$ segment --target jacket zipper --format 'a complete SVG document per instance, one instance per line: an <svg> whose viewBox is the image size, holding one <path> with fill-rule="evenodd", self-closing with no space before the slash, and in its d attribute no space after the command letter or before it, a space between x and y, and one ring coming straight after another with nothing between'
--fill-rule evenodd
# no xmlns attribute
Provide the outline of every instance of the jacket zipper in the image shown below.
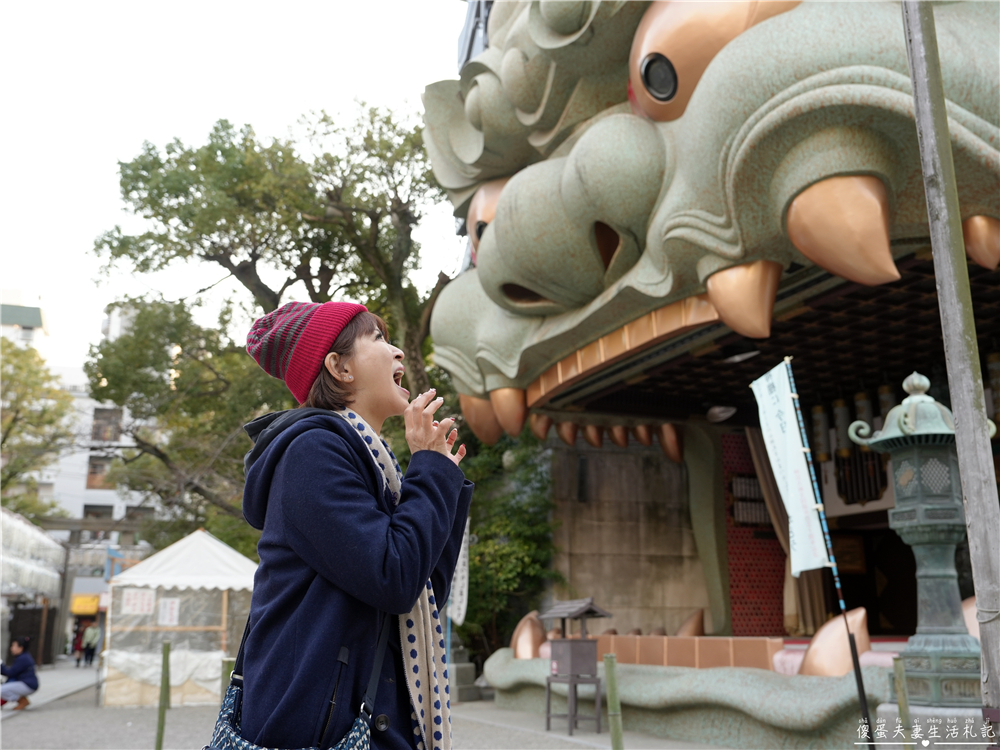
<svg viewBox="0 0 1000 750"><path fill-rule="evenodd" d="M339 683L342 676L343 667L347 665L349 658L349 650L345 647L341 647L337 661L341 663L335 683L333 692L327 717L320 736L320 747L324 747L326 738L335 708L337 695L339 688Z"/></svg>
<svg viewBox="0 0 1000 750"><path fill-rule="evenodd" d="M400 636L401 656L404 666L404 680L410 700L412 710L416 719L425 750L430 750L430 746L427 742L424 730L424 724L419 714L418 704L414 698L410 685L409 675L406 673L405 662L406 645L403 639L403 628L399 627Z"/></svg>

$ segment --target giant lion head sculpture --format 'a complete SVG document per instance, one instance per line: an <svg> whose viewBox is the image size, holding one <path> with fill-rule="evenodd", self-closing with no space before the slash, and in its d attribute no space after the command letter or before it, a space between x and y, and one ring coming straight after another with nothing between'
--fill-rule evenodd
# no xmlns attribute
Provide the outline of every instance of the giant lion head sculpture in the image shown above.
<svg viewBox="0 0 1000 750"><path fill-rule="evenodd" d="M720 321L746 337L768 337L778 291L789 273L815 266L860 284L879 285L899 278L894 261L911 237L927 237L927 221L900 10L896 2L619 2L538 0L494 3L488 27L489 48L464 66L459 80L436 82L425 89L426 141L435 173L468 228L476 263L441 293L431 322L437 362L450 371L463 397L466 416L485 439L520 430L529 409L545 404L546 374L558 366L585 368L589 349L600 362L614 361L617 336L661 338L709 321ZM939 44L968 253L977 263L995 268L1000 258L1000 97L997 48L1000 25L997 3L957 2L936 7Z"/></svg>

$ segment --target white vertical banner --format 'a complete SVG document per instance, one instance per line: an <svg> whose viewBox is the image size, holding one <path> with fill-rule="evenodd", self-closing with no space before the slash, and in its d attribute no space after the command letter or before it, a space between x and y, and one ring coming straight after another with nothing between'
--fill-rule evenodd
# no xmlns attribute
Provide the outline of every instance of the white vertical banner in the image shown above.
<svg viewBox="0 0 1000 750"><path fill-rule="evenodd" d="M750 385L758 403L761 429L768 456L779 491L789 519L789 543L792 575L798 577L801 571L827 567L829 559L816 507L818 501L815 495L793 400L786 363L782 362Z"/></svg>
<svg viewBox="0 0 1000 750"><path fill-rule="evenodd" d="M453 577L451 592L448 604L447 613L455 625L459 626L463 624L466 615L469 591L469 564L470 520L467 519L461 550Z"/></svg>
<svg viewBox="0 0 1000 750"><path fill-rule="evenodd" d="M179 614L180 598L161 598L159 601L159 607L157 624L160 626L179 626Z"/></svg>

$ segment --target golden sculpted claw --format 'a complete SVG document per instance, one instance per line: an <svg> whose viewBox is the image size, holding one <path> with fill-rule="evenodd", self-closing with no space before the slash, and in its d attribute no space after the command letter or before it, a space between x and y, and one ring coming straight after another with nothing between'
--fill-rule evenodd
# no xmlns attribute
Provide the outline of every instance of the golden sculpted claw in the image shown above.
<svg viewBox="0 0 1000 750"><path fill-rule="evenodd" d="M774 305L783 268L779 263L762 260L731 267L711 275L706 282L708 297L718 312L720 319L737 333L750 338L760 339L769 337Z"/></svg>
<svg viewBox="0 0 1000 750"><path fill-rule="evenodd" d="M832 177L810 186L792 201L787 214L787 232L790 240L804 256L829 272L860 284L872 286L898 280L900 275L891 255L889 229L889 206L886 188L881 179L871 176L852 175Z"/></svg>

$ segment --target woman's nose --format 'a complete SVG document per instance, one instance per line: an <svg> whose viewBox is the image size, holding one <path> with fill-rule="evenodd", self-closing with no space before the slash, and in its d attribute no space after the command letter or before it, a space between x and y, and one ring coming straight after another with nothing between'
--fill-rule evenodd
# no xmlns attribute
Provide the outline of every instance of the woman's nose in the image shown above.
<svg viewBox="0 0 1000 750"><path fill-rule="evenodd" d="M404 359L405 355L403 351L396 347L393 347L394 351L394 359L401 361Z"/></svg>

